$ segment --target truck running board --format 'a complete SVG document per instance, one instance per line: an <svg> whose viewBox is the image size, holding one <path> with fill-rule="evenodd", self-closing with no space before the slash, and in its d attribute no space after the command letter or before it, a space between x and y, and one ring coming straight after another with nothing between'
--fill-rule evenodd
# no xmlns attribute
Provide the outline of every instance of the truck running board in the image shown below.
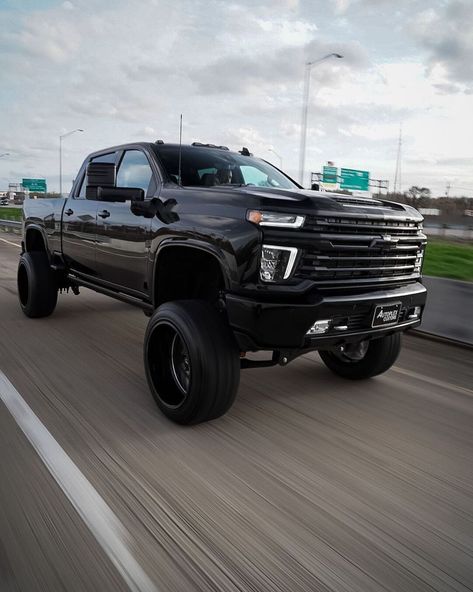
<svg viewBox="0 0 473 592"><path fill-rule="evenodd" d="M152 305L138 298L114 290L103 286L99 286L94 283L70 274L68 274L69 281L77 286L82 286L93 290L97 292L138 307L145 311L145 312L152 313L154 309Z"/></svg>

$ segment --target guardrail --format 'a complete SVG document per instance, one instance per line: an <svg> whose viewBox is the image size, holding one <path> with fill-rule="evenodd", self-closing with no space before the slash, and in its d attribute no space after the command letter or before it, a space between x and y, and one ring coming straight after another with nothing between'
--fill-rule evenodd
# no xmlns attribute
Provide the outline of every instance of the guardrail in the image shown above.
<svg viewBox="0 0 473 592"><path fill-rule="evenodd" d="M0 230L2 229L6 229L15 232L21 232L22 228L22 222L13 220L4 220L0 219Z"/></svg>
<svg viewBox="0 0 473 592"><path fill-rule="evenodd" d="M420 331L429 334L467 344L473 347L473 309L471 305L473 301L473 282L464 281L428 276L423 276L423 282L427 289L427 303Z"/></svg>
<svg viewBox="0 0 473 592"><path fill-rule="evenodd" d="M437 226L429 226L424 223L424 231L427 236L434 236L439 237L445 239L451 238L455 239L459 239L465 241L473 242L473 226L457 226L455 227L445 224Z"/></svg>

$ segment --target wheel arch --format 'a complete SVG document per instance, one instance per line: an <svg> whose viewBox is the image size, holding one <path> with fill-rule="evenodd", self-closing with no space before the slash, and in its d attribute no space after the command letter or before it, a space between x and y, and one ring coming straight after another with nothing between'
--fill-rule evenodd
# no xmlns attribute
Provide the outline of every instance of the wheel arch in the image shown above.
<svg viewBox="0 0 473 592"><path fill-rule="evenodd" d="M170 270L165 270L166 264L172 261L174 257L178 262L183 256L197 263L209 262L212 267L212 273L218 273L218 281L222 289L229 289L231 282L228 265L223 254L216 248L211 245L194 241L169 240L160 245L154 257L152 279L152 291L151 296L153 304L156 308L159 304L173 299L166 297L166 286L160 287L159 277L163 282L166 278L166 274L170 274ZM201 268L192 268L191 272L194 278L201 275ZM189 294L183 294L181 298L188 298Z"/></svg>
<svg viewBox="0 0 473 592"><path fill-rule="evenodd" d="M49 260L51 255L48 246L48 242L46 234L43 227L33 224L29 224L25 229L23 241L23 248L25 252L38 251L47 253Z"/></svg>

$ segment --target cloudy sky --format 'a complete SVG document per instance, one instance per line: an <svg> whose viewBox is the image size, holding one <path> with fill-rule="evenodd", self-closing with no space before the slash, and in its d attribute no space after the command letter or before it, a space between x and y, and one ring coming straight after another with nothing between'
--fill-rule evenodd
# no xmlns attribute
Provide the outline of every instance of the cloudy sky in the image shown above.
<svg viewBox="0 0 473 592"><path fill-rule="evenodd" d="M329 60L313 69L306 169L318 171L328 159L340 166L371 170L372 177L393 180L400 121L403 126L402 186L406 189L413 184L431 187L436 194L444 193L447 182L452 184L451 194L473 196L473 0L199 0L0 0L0 153L9 152L10 156L0 159L0 189L24 177L47 177L49 189L58 189L58 135L78 127L86 130L64 140L64 176L67 189L85 154L109 145L137 140L177 141L179 113L184 113L184 142L201 141L237 147L248 146L253 153L279 164L270 147L282 156L284 170L297 177L304 63L331 52L343 53L344 60Z"/></svg>

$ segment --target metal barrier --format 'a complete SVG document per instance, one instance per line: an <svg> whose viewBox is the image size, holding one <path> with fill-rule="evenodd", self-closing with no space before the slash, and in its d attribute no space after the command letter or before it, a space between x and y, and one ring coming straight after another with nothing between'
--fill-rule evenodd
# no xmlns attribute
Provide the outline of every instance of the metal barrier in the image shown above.
<svg viewBox="0 0 473 592"><path fill-rule="evenodd" d="M18 221L10 220L1 220L0 218L0 230L7 230L11 232L20 233L22 230L22 222Z"/></svg>
<svg viewBox="0 0 473 592"><path fill-rule="evenodd" d="M449 238L462 240L463 241L473 242L473 226L461 226L453 227L446 224L441 225L437 226L429 226L424 223L424 233L428 236L439 237L445 239L449 239Z"/></svg>

